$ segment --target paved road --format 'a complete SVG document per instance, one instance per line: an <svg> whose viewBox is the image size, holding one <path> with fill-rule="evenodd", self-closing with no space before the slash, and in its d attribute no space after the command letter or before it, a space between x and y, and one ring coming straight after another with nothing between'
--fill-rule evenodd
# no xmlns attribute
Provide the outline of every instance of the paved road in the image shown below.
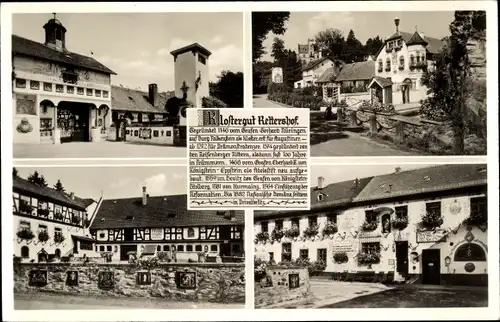
<svg viewBox="0 0 500 322"><path fill-rule="evenodd" d="M274 103L273 101L267 100L267 94L260 94L258 95L254 95L253 98L253 107L256 108L285 108L284 106Z"/></svg>
<svg viewBox="0 0 500 322"><path fill-rule="evenodd" d="M38 293L36 294L16 294L14 297L14 310L73 310L92 309L97 310L136 309L241 309L245 308L245 304L226 304L202 302L187 302L158 299L117 298L107 297L92 297Z"/></svg>
<svg viewBox="0 0 500 322"><path fill-rule="evenodd" d="M120 142L102 141L100 142L79 142L65 143L56 145L52 144L14 144L13 149L13 157L16 158L156 158L187 157L187 147L164 146L158 145L139 144L126 142Z"/></svg>
<svg viewBox="0 0 500 322"><path fill-rule="evenodd" d="M334 139L313 145L311 145L310 154L313 157L323 157L346 156L405 156L418 155L418 154L397 149L396 149L384 144L378 143L368 138L363 137L358 134L350 132L345 133L349 136L346 138L342 138Z"/></svg>

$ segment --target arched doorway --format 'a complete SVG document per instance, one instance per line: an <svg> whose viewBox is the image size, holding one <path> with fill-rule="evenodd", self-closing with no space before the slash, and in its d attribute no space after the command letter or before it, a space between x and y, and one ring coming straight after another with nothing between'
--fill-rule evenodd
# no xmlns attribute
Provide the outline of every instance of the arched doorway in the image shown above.
<svg viewBox="0 0 500 322"><path fill-rule="evenodd" d="M410 103L410 91L412 86L412 82L411 79L407 78L402 82L401 86L402 96L402 103L405 104Z"/></svg>
<svg viewBox="0 0 500 322"><path fill-rule="evenodd" d="M61 251L60 249L56 249L54 255L54 256L56 259L60 259L61 257Z"/></svg>
<svg viewBox="0 0 500 322"><path fill-rule="evenodd" d="M40 125L40 136L42 140L47 139L52 140L54 124L55 123L54 119L55 115L54 111L55 105L52 101L46 99L41 101L39 105Z"/></svg>
<svg viewBox="0 0 500 322"><path fill-rule="evenodd" d="M57 107L57 125L60 130L61 143L68 142L77 141L90 142L91 114L91 107L96 105L85 103L79 103L75 102L61 101Z"/></svg>
<svg viewBox="0 0 500 322"><path fill-rule="evenodd" d="M38 262L47 262L48 260L48 256L47 252L43 249L42 250L41 249L39 253L38 251Z"/></svg>
<svg viewBox="0 0 500 322"><path fill-rule="evenodd" d="M23 246L21 249L21 257L24 258L29 258L29 247L27 246Z"/></svg>

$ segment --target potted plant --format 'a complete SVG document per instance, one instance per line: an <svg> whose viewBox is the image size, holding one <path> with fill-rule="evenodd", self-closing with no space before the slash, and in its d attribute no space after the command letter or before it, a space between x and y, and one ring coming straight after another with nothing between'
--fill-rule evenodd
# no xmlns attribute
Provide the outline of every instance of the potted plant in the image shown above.
<svg viewBox="0 0 500 322"><path fill-rule="evenodd" d="M441 215L439 213L435 212L426 212L422 217L421 224L424 228L429 229L434 229L440 227L443 223L443 219Z"/></svg>
<svg viewBox="0 0 500 322"><path fill-rule="evenodd" d="M309 238L313 238L318 235L319 228L318 225L311 225L306 228L303 233L305 234L303 235Z"/></svg>
<svg viewBox="0 0 500 322"><path fill-rule="evenodd" d="M48 232L45 230L41 230L38 234L38 238L40 242L47 242L49 239L50 238Z"/></svg>
<svg viewBox="0 0 500 322"><path fill-rule="evenodd" d="M334 252L333 258L335 263L340 264L347 263L348 261L348 256L346 252L336 252L335 254Z"/></svg>
<svg viewBox="0 0 500 322"><path fill-rule="evenodd" d="M279 241L284 237L284 233L282 229L274 228L271 234L272 241Z"/></svg>
<svg viewBox="0 0 500 322"><path fill-rule="evenodd" d="M406 217L396 217L392 222L393 227L400 230L404 230L408 225L408 218Z"/></svg>
<svg viewBox="0 0 500 322"><path fill-rule="evenodd" d="M326 226L324 227L323 231L323 235L326 236L330 236L338 232L338 228L337 224L336 224L332 222L328 222Z"/></svg>
<svg viewBox="0 0 500 322"><path fill-rule="evenodd" d="M293 227L284 231L284 233L285 237L292 238L296 238L300 236L300 231L298 227L297 226L293 226Z"/></svg>
<svg viewBox="0 0 500 322"><path fill-rule="evenodd" d="M63 235L61 234L55 234L53 240L54 238L54 242L57 244L58 244L62 243L65 239Z"/></svg>
<svg viewBox="0 0 500 322"><path fill-rule="evenodd" d="M369 220L365 220L365 221L362 225L362 227L361 227L363 231L367 231L368 232L376 230L378 226L377 221L373 220L367 221Z"/></svg>
<svg viewBox="0 0 500 322"><path fill-rule="evenodd" d="M256 237L256 241L259 242L264 242L264 243L268 241L269 239L269 233L267 232L260 232L258 233L257 233Z"/></svg>
<svg viewBox="0 0 500 322"><path fill-rule="evenodd" d="M24 239L26 240L30 240L34 238L35 236L31 230L32 229L26 228L21 228L17 233L18 238Z"/></svg>

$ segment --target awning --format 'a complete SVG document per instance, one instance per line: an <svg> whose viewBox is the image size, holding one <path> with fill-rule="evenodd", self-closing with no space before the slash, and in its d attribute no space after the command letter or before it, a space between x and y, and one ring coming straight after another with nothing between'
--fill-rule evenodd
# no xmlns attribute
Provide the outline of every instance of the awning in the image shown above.
<svg viewBox="0 0 500 322"><path fill-rule="evenodd" d="M394 211L394 209L389 207L378 207L373 210L374 212L380 215L392 214Z"/></svg>
<svg viewBox="0 0 500 322"><path fill-rule="evenodd" d="M146 245L144 248L143 252L142 250L142 255L154 255L156 250L156 245Z"/></svg>
<svg viewBox="0 0 500 322"><path fill-rule="evenodd" d="M72 235L72 237L75 241L76 240L91 242L97 242L93 239L88 237L75 235Z"/></svg>

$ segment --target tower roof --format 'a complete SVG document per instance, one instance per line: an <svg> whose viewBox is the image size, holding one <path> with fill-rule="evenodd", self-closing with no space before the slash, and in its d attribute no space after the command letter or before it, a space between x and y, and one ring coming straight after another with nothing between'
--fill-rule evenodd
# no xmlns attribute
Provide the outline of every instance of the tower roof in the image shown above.
<svg viewBox="0 0 500 322"><path fill-rule="evenodd" d="M209 56L212 54L209 50L197 43L193 43L193 44L186 46L183 47L173 51L170 53L174 56L178 56L176 55L182 54L186 52L193 51L193 52L197 51L207 56Z"/></svg>
<svg viewBox="0 0 500 322"><path fill-rule="evenodd" d="M412 36L407 42L407 45L417 44L421 44L425 46L428 44L416 30L415 32Z"/></svg>
<svg viewBox="0 0 500 322"><path fill-rule="evenodd" d="M60 27L65 33L66 31L66 29L58 19L54 18L53 18L49 20L48 21L43 27L45 29L54 25L56 25Z"/></svg>

